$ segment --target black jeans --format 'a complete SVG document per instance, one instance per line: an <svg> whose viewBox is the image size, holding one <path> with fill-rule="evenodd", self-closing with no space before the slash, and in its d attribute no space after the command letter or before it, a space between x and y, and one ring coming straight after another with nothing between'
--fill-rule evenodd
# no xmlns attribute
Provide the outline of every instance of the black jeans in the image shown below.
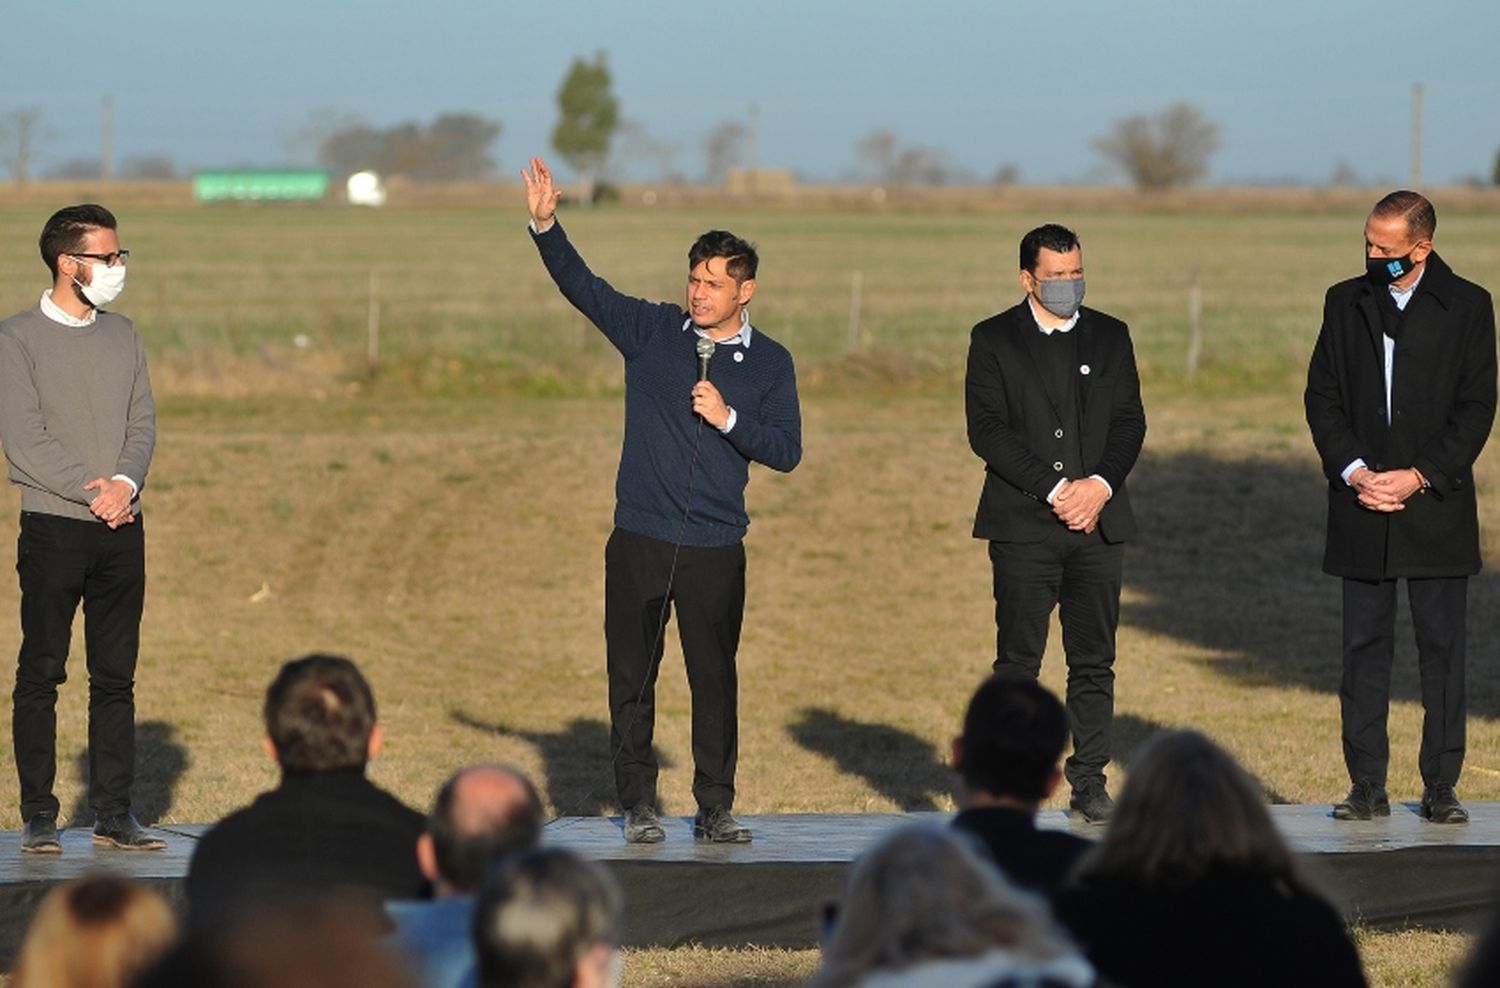
<svg viewBox="0 0 1500 988"><path fill-rule="evenodd" d="M1424 784L1457 783L1465 754L1466 704L1465 690L1467 577L1406 579L1407 589L1418 654L1420 689L1424 712L1419 757L1419 768ZM1343 667L1340 696L1344 756L1351 779L1386 784L1389 757L1387 722L1394 647L1397 580L1367 581L1343 579Z"/></svg>
<svg viewBox="0 0 1500 988"><path fill-rule="evenodd" d="M692 699L691 732L694 764L693 793L700 807L732 807L737 756L737 677L735 664L745 601L745 557L742 543L721 547L680 547L669 600L667 592L675 545L616 528L606 544L605 628L611 721L611 752L616 754L614 770L618 797L623 808L655 801L658 766L652 747L654 727L654 686L664 645L665 620L675 605L679 635Z"/></svg>
<svg viewBox="0 0 1500 988"><path fill-rule="evenodd" d="M142 518L113 530L103 523L23 511L21 518L17 567L21 592L21 643L13 700L13 734L23 821L42 811L56 815L60 806L53 792L56 770L56 700L58 687L65 682L73 619L81 599L85 617L86 660L89 677L89 799L98 817L128 812L134 772L134 681L145 586L144 530Z"/></svg>
<svg viewBox="0 0 1500 988"><path fill-rule="evenodd" d="M1113 716L1114 659L1123 568L1123 544L1107 544L1097 532L1088 536L1059 528L1042 543L990 542L996 606L997 654L994 669L997 674L1014 673L1036 678L1040 671L1053 609L1058 607L1067 667L1066 707L1074 748L1063 769L1073 791L1104 783L1104 770L1110 758L1109 734Z"/></svg>

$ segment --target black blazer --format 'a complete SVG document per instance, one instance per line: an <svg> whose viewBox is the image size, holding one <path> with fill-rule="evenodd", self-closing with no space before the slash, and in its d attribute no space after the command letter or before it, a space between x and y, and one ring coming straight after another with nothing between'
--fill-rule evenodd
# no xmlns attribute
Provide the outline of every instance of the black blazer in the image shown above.
<svg viewBox="0 0 1500 988"><path fill-rule="evenodd" d="M1435 252L1406 308L1395 355L1391 399L1391 423L1387 424L1380 292L1389 291L1358 277L1335 285L1327 292L1322 327L1309 366L1305 399L1306 417L1328 481L1328 525L1323 570L1335 576L1371 580L1398 577L1452 577L1476 574L1482 565L1472 467L1488 437L1496 412L1496 340L1492 299L1484 289L1455 275ZM1364 509L1340 474L1359 457L1374 471L1416 467L1431 484L1431 491L1409 498L1403 511L1387 514Z"/></svg>
<svg viewBox="0 0 1500 988"><path fill-rule="evenodd" d="M1037 542L1061 525L1045 499L1064 474L1056 465L1062 458L1062 443L1057 430L1075 427L1061 419L1045 385L1035 354L1042 337L1026 299L1019 304L976 325L972 331L965 385L968 436L971 448L985 462L986 476L975 519L973 536L993 541ZM1142 448L1146 426L1132 344L1126 324L1097 310L1082 308L1076 328L1079 365L1078 383L1082 414L1082 447L1085 475L1100 474L1111 486L1114 494L1101 513L1098 525L1106 542L1120 542L1135 536L1135 523L1125 482Z"/></svg>

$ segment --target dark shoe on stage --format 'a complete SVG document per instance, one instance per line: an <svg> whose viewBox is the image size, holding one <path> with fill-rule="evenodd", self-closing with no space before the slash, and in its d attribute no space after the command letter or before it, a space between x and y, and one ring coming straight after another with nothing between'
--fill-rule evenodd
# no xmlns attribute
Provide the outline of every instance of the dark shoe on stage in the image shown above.
<svg viewBox="0 0 1500 988"><path fill-rule="evenodd" d="M1084 821L1091 824L1101 824L1107 822L1114 810L1114 804L1102 782L1098 784L1074 791L1070 800L1070 809L1081 815Z"/></svg>
<svg viewBox="0 0 1500 988"><path fill-rule="evenodd" d="M1469 822L1469 814L1457 798L1452 785L1444 782L1425 787L1420 806L1421 817L1434 823L1459 824Z"/></svg>
<svg viewBox="0 0 1500 988"><path fill-rule="evenodd" d="M1369 820L1375 817L1390 817L1389 799L1385 788L1368 780L1355 780L1345 800L1333 806L1332 815L1335 820ZM1449 792L1451 797L1451 786Z"/></svg>
<svg viewBox="0 0 1500 988"><path fill-rule="evenodd" d="M24 823L21 838L21 848L23 852L55 854L62 853L54 816L50 813L41 812L36 814Z"/></svg>
<svg viewBox="0 0 1500 988"><path fill-rule="evenodd" d="M125 850L160 850L166 848L166 842L162 839L151 835L136 820L130 812L114 816L100 818L96 823L93 834L93 843Z"/></svg>
<svg viewBox="0 0 1500 988"><path fill-rule="evenodd" d="M662 842L665 838L665 832L655 809L650 803L641 803L627 810L624 817L624 838L627 843L640 843L645 844Z"/></svg>
<svg viewBox="0 0 1500 988"><path fill-rule="evenodd" d="M700 810L694 820L694 838L699 840L717 843L748 843L752 840L751 831L734 819L727 807L713 807Z"/></svg>

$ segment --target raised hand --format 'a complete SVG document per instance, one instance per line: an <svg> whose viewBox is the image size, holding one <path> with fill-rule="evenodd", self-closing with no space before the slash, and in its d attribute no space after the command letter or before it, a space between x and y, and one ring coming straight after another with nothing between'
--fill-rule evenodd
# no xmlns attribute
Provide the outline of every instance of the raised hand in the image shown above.
<svg viewBox="0 0 1500 988"><path fill-rule="evenodd" d="M557 204L562 195L562 190L554 188L552 173L540 156L531 158L531 170L522 169L521 174L526 186L528 206L532 220L538 232L543 232L551 226L554 220Z"/></svg>

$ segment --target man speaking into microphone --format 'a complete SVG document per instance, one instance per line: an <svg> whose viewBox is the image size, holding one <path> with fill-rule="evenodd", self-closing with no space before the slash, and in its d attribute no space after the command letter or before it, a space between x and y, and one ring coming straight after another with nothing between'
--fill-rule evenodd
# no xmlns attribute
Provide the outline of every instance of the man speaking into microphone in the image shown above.
<svg viewBox="0 0 1500 988"><path fill-rule="evenodd" d="M625 358L625 430L616 484L615 527L605 548L605 630L614 774L627 843L655 843L666 838L657 810L657 764L652 749L655 677L662 653L665 623L674 605L691 694L696 839L716 842L747 843L752 835L732 817L737 749L737 652L745 599L744 537L749 521L743 500L751 461L789 472L801 459L801 425L793 362L787 350L751 325L749 314L758 260L754 246L723 230L703 233L688 251L687 308L625 296L589 270L554 216L561 192L539 156L524 171L533 238L545 266L563 295L600 330Z"/></svg>

